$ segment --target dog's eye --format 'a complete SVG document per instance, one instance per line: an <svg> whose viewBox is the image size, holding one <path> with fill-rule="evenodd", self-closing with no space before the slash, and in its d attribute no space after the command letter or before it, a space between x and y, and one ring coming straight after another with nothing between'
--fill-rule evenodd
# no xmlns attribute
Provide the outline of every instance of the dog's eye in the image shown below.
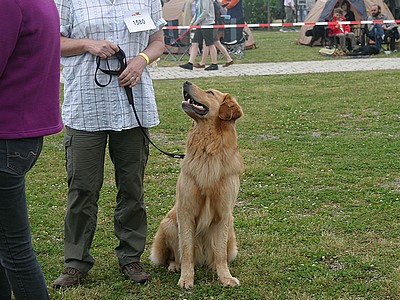
<svg viewBox="0 0 400 300"><path fill-rule="evenodd" d="M214 95L214 92L212 90L208 90L207 93L213 95Z"/></svg>

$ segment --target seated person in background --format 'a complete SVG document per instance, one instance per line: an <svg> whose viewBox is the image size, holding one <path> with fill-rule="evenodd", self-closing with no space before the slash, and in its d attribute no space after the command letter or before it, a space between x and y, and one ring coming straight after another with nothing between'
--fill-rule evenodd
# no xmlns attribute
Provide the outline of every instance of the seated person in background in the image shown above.
<svg viewBox="0 0 400 300"><path fill-rule="evenodd" d="M342 2L341 7L343 11L343 16L345 17L346 21L356 21L354 12L352 10L351 12L351 7L349 2L346 0ZM350 25L351 32L352 31L354 31L354 25Z"/></svg>
<svg viewBox="0 0 400 300"><path fill-rule="evenodd" d="M350 25L346 24L339 24L333 25L329 24L328 27L330 29L329 36L336 36L339 40L339 49L342 50L351 50L355 49L356 45L355 35L354 34L351 30ZM343 15L343 10L340 8L336 8L334 11L334 16L333 14L332 22L341 22L346 21L345 17ZM346 49L346 41L348 40L350 41L351 49Z"/></svg>
<svg viewBox="0 0 400 300"><path fill-rule="evenodd" d="M383 24L368 24L368 37L374 41L375 41L375 45L378 49L380 51L382 47L381 45L385 38L385 36L390 36L390 49L393 50L395 49L395 40L399 38L399 33L397 29L397 25L395 23L387 24L389 23ZM389 17L381 13L381 8L378 4L373 4L371 8L371 13L372 15L367 18L368 21L379 20L390 20Z"/></svg>
<svg viewBox="0 0 400 300"><path fill-rule="evenodd" d="M350 3L347 1L343 1L341 7L343 11L343 16L345 17L346 21L355 21L355 15L353 11L351 11Z"/></svg>

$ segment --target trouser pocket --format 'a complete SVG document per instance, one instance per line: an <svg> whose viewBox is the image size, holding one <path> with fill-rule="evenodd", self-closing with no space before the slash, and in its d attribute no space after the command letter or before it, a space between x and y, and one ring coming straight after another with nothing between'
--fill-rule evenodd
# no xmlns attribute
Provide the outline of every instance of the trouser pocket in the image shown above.
<svg viewBox="0 0 400 300"><path fill-rule="evenodd" d="M23 175L31 169L37 160L41 152L43 143L43 137L37 137L35 138L31 138L11 140L6 140L7 161L7 165L8 169L14 172L19 175Z"/></svg>

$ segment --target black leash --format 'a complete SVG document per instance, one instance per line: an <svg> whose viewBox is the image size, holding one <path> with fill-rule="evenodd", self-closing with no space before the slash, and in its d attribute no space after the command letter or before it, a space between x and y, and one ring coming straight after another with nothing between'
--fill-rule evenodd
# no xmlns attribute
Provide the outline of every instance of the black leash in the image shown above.
<svg viewBox="0 0 400 300"><path fill-rule="evenodd" d="M108 69L104 69L100 68L101 57L96 57L96 63L97 65L95 73L95 83L101 87L105 87L109 85L112 79L112 75L120 75L124 70L127 66L126 60L126 56L123 50L120 48L114 55L118 60L120 65L119 69L115 71L110 69L107 58L106 63ZM182 159L186 156L183 154L175 154L164 151L158 147L153 143L141 124L134 104L133 98L133 94L132 90L129 86L125 86L125 91L127 95L129 103L131 104L137 122L143 134L150 144L154 146L157 150L166 155L173 158L178 158ZM101 84L97 79L97 73L99 70L105 74L109 75L109 81L105 84Z"/></svg>

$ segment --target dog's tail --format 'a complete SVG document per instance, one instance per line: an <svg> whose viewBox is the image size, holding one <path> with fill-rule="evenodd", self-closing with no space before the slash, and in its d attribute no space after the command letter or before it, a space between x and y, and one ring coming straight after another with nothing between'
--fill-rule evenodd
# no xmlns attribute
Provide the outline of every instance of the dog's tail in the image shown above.
<svg viewBox="0 0 400 300"><path fill-rule="evenodd" d="M170 251L166 243L165 244L165 239L162 235L159 230L156 235L153 242L151 250L150 258L151 262L155 265L167 265L170 257L171 255Z"/></svg>
<svg viewBox="0 0 400 300"><path fill-rule="evenodd" d="M153 264L158 265L167 265L171 262L179 259L178 254L178 228L176 220L176 213L172 210L162 221L156 234L153 241L150 258Z"/></svg>

